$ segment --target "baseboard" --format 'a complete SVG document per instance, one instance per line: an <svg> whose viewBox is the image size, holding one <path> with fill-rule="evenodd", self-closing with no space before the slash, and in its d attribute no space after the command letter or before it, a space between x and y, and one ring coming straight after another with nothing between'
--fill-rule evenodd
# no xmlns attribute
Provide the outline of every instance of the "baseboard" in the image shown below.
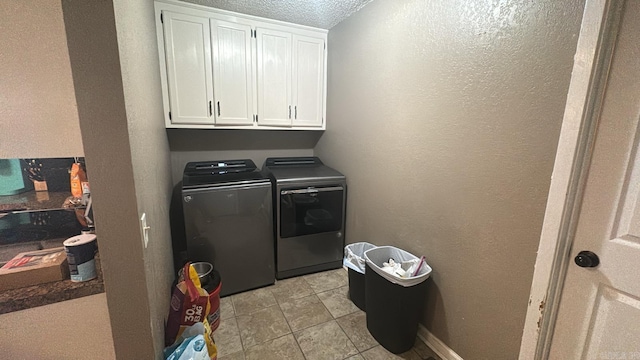
<svg viewBox="0 0 640 360"><path fill-rule="evenodd" d="M430 348L443 360L463 360L463 358L456 353L439 339L425 328L422 324L419 324L418 332L418 336L424 341L426 345Z"/></svg>

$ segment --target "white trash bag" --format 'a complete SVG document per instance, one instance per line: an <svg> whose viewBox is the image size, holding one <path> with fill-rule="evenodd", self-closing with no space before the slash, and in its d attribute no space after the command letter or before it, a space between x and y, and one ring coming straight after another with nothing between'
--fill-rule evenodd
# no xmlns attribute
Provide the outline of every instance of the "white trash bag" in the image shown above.
<svg viewBox="0 0 640 360"><path fill-rule="evenodd" d="M343 265L359 273L363 274L365 271L365 265L364 252L371 249L376 248L376 245L371 244L367 242L360 242L346 245L344 249L344 254Z"/></svg>
<svg viewBox="0 0 640 360"><path fill-rule="evenodd" d="M381 246L365 251L364 255L366 263L377 273L392 283L407 287L416 285L428 279L432 270L430 266L424 261L424 258L420 258L401 249L390 246Z"/></svg>

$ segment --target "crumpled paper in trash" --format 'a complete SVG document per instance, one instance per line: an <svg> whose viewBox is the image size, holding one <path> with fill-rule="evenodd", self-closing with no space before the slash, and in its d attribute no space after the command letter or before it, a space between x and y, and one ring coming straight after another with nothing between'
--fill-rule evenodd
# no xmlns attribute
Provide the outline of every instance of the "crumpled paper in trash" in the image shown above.
<svg viewBox="0 0 640 360"><path fill-rule="evenodd" d="M412 275L416 269L420 262L420 259L414 259L399 263L394 261L391 257L388 262L384 262L383 265L382 270L392 275L402 278L407 278L412 277Z"/></svg>

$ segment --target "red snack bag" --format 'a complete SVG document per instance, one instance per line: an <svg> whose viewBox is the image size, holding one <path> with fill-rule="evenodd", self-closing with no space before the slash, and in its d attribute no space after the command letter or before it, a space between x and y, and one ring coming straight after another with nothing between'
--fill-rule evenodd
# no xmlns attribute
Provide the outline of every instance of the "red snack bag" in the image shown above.
<svg viewBox="0 0 640 360"><path fill-rule="evenodd" d="M186 328L198 322L205 322L206 318L210 311L209 295L201 286L197 273L194 268L188 262L184 268L184 273L189 275L184 277L184 281L179 282L174 289L170 304L170 311L165 332L165 346L172 345L175 341Z"/></svg>

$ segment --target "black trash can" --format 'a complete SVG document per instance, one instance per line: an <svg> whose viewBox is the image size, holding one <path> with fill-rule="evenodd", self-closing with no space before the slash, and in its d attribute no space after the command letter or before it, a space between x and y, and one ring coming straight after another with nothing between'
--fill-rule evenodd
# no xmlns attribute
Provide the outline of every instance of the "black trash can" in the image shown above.
<svg viewBox="0 0 640 360"><path fill-rule="evenodd" d="M366 265L365 276L365 300L367 312L366 316L367 328L373 337L386 349L395 354L400 354L409 350L413 347L417 334L419 319L426 300L427 281L432 269L421 259L403 250L389 246L381 246L365 252ZM390 274L382 270L384 262L388 262L390 258L399 263L404 263L408 268L410 264L421 263L418 273L414 276L403 278Z"/></svg>
<svg viewBox="0 0 640 360"><path fill-rule="evenodd" d="M366 311L365 296L365 275L350 268L348 268L349 294L349 298L361 311Z"/></svg>
<svg viewBox="0 0 640 360"><path fill-rule="evenodd" d="M352 302L361 310L366 311L365 298L365 265L364 252L371 249L375 248L376 246L367 242L359 242L345 246L343 263L348 269L349 291L349 296Z"/></svg>

